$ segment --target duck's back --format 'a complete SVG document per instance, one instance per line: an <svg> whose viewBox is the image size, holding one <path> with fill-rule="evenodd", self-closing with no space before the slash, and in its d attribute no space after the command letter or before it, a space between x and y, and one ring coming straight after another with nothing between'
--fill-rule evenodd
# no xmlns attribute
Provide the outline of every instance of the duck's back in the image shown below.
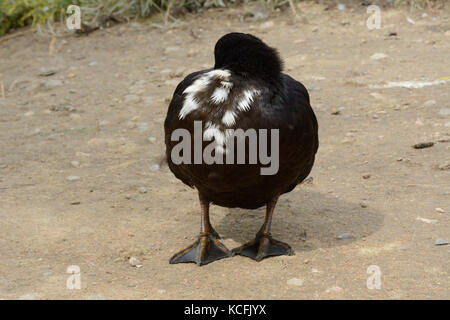
<svg viewBox="0 0 450 320"><path fill-rule="evenodd" d="M171 102L165 123L166 152L170 169L178 178L188 185L196 188L211 201L218 205L228 207L257 208L262 206L276 195L289 192L309 174L313 165L315 154L318 148L317 121L309 103L309 97L305 87L287 75L282 74L278 86L268 86L261 82L248 80L227 70L214 70L210 69L194 73L186 77L178 86ZM226 164L226 158L230 148L227 130L241 129L245 132L253 131L257 133L258 144L261 137L258 133L266 131L268 144L267 149L269 155L272 148L271 135L274 129L278 129L278 155L270 155L272 161L277 161L277 170L272 174L262 174L261 169L269 165L261 163L259 156L256 164L250 164L250 149L248 140L245 151L245 164L237 164L237 141L235 139L233 164ZM200 164L194 164L195 129L195 121L201 121L202 132L200 138L208 138L217 142L214 153L223 153L223 164L206 164L203 158ZM172 158L172 150L180 141L172 141L171 136L175 129L185 129L190 133L191 163L179 163ZM202 144L202 151L212 142L204 140ZM258 148L257 155L262 154Z"/></svg>

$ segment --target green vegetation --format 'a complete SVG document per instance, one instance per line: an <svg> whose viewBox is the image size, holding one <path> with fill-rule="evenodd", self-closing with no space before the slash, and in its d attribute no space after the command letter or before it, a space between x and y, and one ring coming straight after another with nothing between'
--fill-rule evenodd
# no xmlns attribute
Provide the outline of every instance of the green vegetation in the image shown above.
<svg viewBox="0 0 450 320"><path fill-rule="evenodd" d="M89 25L101 25L108 19L112 19L116 21L128 21L132 19L147 18L154 14L161 13L165 19L169 18L171 13L178 12L191 12L204 7L223 7L231 5L253 1L259 1L267 10L271 10L277 7L291 5L295 2L303 0L0 0L0 35L5 34L9 30L27 25L38 26L46 25L51 28L53 22L58 21L64 18L67 7L71 4L80 5L82 12L83 22ZM416 7L425 7L428 3L440 0L394 0L394 3L408 5ZM326 2L330 0L322 0Z"/></svg>

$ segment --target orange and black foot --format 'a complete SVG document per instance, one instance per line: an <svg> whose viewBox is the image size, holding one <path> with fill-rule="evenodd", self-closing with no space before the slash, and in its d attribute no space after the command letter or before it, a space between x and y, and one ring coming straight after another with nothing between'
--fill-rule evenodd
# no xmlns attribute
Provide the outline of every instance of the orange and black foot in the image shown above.
<svg viewBox="0 0 450 320"><path fill-rule="evenodd" d="M229 250L217 239L214 234L201 234L196 242L190 246L174 255L170 260L170 264L183 263L188 263L190 262L195 263L200 266L225 258L230 257L234 254Z"/></svg>
<svg viewBox="0 0 450 320"><path fill-rule="evenodd" d="M268 234L257 234L255 240L249 242L239 247L232 250L234 254L239 255L245 256L257 261L260 261L265 258L270 256L289 255L293 255L294 253L293 249L286 243L273 239L269 232Z"/></svg>

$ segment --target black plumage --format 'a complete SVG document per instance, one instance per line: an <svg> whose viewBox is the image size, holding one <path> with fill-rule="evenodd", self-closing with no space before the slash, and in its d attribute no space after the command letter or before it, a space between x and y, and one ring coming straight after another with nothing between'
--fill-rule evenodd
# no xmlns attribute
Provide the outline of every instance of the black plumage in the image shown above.
<svg viewBox="0 0 450 320"><path fill-rule="evenodd" d="M202 209L202 229L199 238L193 245L178 253L171 259L171 263L186 262L195 262L200 265L236 254L244 255L259 261L267 256L294 253L289 245L273 239L270 234L270 224L274 207L279 196L292 190L307 177L312 169L318 145L318 124L310 103L308 92L302 84L282 72L282 63L276 50L268 46L259 39L249 34L231 33L222 37L216 44L214 68L193 73L189 75L177 86L168 110L165 122L165 131L166 153L170 170L184 183L198 190ZM172 151L179 141L172 141L172 133L177 129L185 129L191 133L191 147L194 148L194 121L202 121L203 132L209 129L218 145L227 129L257 130L266 128L270 134L272 129L279 129L279 163L277 173L270 175L261 175L261 168L268 167L259 161L255 164L248 164L250 147L246 146L246 164L236 164L236 157L233 164L200 164L186 163L176 164L172 157ZM209 202L223 207L253 209L266 205L267 209L266 220L254 240L231 252L220 243L218 234L214 230L209 221ZM203 141L202 150L211 142ZM272 147L269 133L268 150Z"/></svg>

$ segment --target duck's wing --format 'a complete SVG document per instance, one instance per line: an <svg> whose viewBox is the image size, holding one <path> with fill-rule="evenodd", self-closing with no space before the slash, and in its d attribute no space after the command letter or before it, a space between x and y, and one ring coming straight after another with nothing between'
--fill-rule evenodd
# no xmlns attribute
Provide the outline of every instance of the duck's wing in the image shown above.
<svg viewBox="0 0 450 320"><path fill-rule="evenodd" d="M270 118L270 127L275 128L279 128L280 132L279 136L280 170L286 170L280 174L290 180L289 177L293 178L293 182L285 192L289 192L307 177L311 170L319 144L318 137L318 125L316 117L310 105L310 100L308 92L304 85L287 75L282 74L283 89L281 94L275 94L271 103L271 111L266 118Z"/></svg>
<svg viewBox="0 0 450 320"><path fill-rule="evenodd" d="M187 76L180 82L176 88L171 101L169 105L167 115L164 123L165 135L166 152L166 156L170 170L174 173L175 176L189 186L193 188L193 183L187 179L186 175L182 173L182 166L177 166L172 163L170 151L177 142L175 141L171 141L171 137L172 133L175 129L179 128L180 122L179 115L182 108L185 97L184 98L183 93L199 76L212 70L213 69L208 69L192 73Z"/></svg>

